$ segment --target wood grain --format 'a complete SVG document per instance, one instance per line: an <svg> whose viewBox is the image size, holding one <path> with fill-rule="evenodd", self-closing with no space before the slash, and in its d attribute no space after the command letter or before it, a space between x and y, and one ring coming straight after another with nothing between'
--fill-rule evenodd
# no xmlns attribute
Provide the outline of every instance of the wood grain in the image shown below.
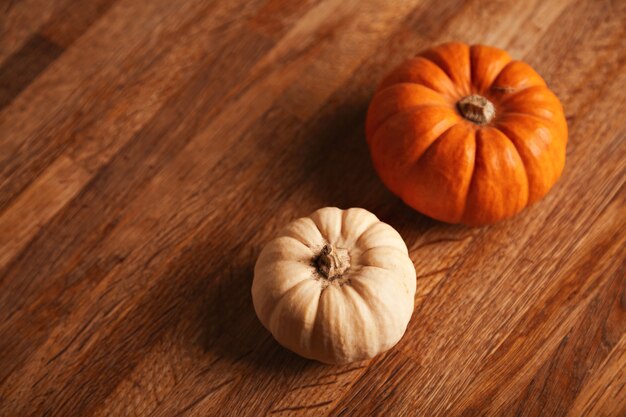
<svg viewBox="0 0 626 417"><path fill-rule="evenodd" d="M4 4L0 23L0 415L15 416L373 415L483 416L626 416L626 89L626 2L603 0L517 1L310 1L258 0L248 1L26 0ZM412 211L384 189L371 167L363 133L364 114L376 84L390 68L429 45L454 39L502 47L534 66L563 101L570 131L565 173L548 196L513 219L483 229L441 224ZM364 207L395 227L406 241L418 275L415 313L404 338L394 349L368 362L333 368L305 360L281 348L258 323L250 300L251 271L261 248L286 222L326 205Z"/></svg>

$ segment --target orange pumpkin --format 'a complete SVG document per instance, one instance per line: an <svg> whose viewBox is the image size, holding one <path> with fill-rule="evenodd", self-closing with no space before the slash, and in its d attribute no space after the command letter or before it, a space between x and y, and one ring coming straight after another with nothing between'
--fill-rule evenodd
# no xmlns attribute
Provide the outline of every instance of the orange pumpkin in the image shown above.
<svg viewBox="0 0 626 417"><path fill-rule="evenodd" d="M413 208L433 218L447 222L474 225L489 224L514 215L546 194L558 179L564 167L567 136L567 126L560 100L548 89L542 78L526 63L512 59L505 51L488 46L447 43L423 52L396 68L382 81L369 106L366 124L366 136L374 166L385 185Z"/></svg>

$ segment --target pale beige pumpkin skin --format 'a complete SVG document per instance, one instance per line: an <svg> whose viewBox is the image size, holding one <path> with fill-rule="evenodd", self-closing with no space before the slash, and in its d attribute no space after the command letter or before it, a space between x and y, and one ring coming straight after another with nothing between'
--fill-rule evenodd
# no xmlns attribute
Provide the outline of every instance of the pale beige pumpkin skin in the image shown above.
<svg viewBox="0 0 626 417"><path fill-rule="evenodd" d="M261 322L280 344L304 357L331 364L341 364L368 359L393 347L404 334L413 311L416 286L416 273L405 244L398 232L364 209L354 208L343 210L336 208L321 208L308 217L298 219L286 226L279 236L268 243L262 251L255 266L252 294L255 311Z"/></svg>

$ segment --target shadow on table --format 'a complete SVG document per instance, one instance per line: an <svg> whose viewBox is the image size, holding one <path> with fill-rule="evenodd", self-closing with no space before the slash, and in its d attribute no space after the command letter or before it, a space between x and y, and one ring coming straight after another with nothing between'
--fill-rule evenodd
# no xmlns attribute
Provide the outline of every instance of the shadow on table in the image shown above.
<svg viewBox="0 0 626 417"><path fill-rule="evenodd" d="M432 228L444 228L448 226L430 219L414 211L387 190L378 178L371 163L363 128L367 104L365 99L353 103L347 102L321 114L299 129L288 157L281 160L282 165L270 169L263 181L275 189L291 191L277 205L275 200L259 202L258 213L277 213L272 221L278 224L288 223L292 218L280 219L281 207L296 207L300 215L305 215L321 207L334 206L342 208L361 207L371 211L398 230L405 239L412 239ZM306 368L324 366L315 362L304 359L281 347L262 326L257 318L252 305L251 292L254 265L263 243L251 247L243 247L223 256L233 257L224 275L211 278L219 280L219 284L212 287L207 304L212 313L205 319L206 334L204 340L205 349L210 350L235 362L243 361L255 368L284 373L300 372ZM263 227L263 216L259 217L259 227ZM276 135L293 133L278 130ZM256 192L266 192L262 188Z"/></svg>
<svg viewBox="0 0 626 417"><path fill-rule="evenodd" d="M422 232L434 226L439 227L446 226L419 213L406 205L386 188L378 177L371 161L364 130L368 101L363 98L334 107L331 111L323 113L302 129L302 137L298 138L300 152L286 162L294 166L285 170L300 170L308 174L305 181L292 198L301 198L306 201L314 201L316 205L310 211L326 206L334 206L344 209L352 207L361 207L374 213L383 221L387 222L400 232Z"/></svg>
<svg viewBox="0 0 626 417"><path fill-rule="evenodd" d="M218 357L226 359L231 365L244 363L248 366L271 373L278 372L283 374L298 373L305 368L314 366L313 362L304 359L279 345L261 324L255 314L252 302L251 289L255 257L251 252L232 265L227 274L219 278L219 283L209 292L207 303L209 313L204 319L203 327L206 331L202 341L205 350L214 352Z"/></svg>

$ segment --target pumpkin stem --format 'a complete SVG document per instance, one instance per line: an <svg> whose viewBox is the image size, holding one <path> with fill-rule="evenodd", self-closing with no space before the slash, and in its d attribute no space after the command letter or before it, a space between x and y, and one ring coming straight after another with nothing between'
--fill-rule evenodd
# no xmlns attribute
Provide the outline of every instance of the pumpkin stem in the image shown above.
<svg viewBox="0 0 626 417"><path fill-rule="evenodd" d="M495 108L492 102L491 102L484 97L479 95L469 95L460 100L457 105L459 111L463 117L479 125L486 124L492 121L495 116Z"/></svg>
<svg viewBox="0 0 626 417"><path fill-rule="evenodd" d="M318 270L326 279L331 280L339 278L350 266L350 259L347 249L335 248L330 244L326 244L323 248L316 262Z"/></svg>

